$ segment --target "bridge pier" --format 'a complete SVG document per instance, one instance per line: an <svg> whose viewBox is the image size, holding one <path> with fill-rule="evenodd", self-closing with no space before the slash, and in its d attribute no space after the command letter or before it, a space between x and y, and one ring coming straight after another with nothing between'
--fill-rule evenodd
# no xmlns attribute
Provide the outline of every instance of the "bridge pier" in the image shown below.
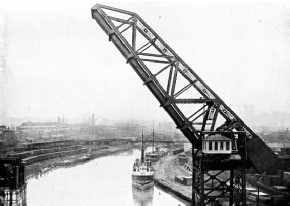
<svg viewBox="0 0 290 206"><path fill-rule="evenodd" d="M5 205L17 206L20 205L25 206L27 205L26 200L27 193L26 188L26 184L25 184L21 186L23 187L16 189L18 190L8 189L9 188L4 189L5 196L4 201L5 199Z"/></svg>
<svg viewBox="0 0 290 206"><path fill-rule="evenodd" d="M0 187L4 188L8 188L11 190L17 190L22 187L25 183L26 182L26 178L25 165L20 158L16 158L12 157L14 158L0 158Z"/></svg>

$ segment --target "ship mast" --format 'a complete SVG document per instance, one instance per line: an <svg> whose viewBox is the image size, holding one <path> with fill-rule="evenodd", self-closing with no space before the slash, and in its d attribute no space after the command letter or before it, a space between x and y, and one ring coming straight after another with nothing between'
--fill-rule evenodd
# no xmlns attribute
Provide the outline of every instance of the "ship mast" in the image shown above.
<svg viewBox="0 0 290 206"><path fill-rule="evenodd" d="M154 152L154 119L153 122L153 140L152 153Z"/></svg>
<svg viewBox="0 0 290 206"><path fill-rule="evenodd" d="M141 147L141 162L144 162L144 155L143 142L143 131L142 129L142 134Z"/></svg>

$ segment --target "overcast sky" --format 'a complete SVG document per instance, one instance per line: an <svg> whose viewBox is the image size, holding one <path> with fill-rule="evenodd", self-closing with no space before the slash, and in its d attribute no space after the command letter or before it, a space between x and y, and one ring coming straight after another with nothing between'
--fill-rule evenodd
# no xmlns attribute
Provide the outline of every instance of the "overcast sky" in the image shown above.
<svg viewBox="0 0 290 206"><path fill-rule="evenodd" d="M90 9L97 3L132 11L138 13L161 37L205 82L216 93L241 117L245 105L255 105L257 112L267 112L275 110L290 112L290 4L257 2L236 3L207 1L203 3L196 1L183 2L179 1L142 1L138 3L127 1L66 0L64 1L10 0L2 4L2 14L5 7L8 35L8 49L7 53L8 63L7 81L4 86L7 93L5 100L5 109L7 114L14 117L29 116L42 116L56 119L63 114L67 117L80 117L84 114L95 113L96 117L120 118L169 119L155 98L142 82L112 43L108 41L108 37L91 17Z"/></svg>

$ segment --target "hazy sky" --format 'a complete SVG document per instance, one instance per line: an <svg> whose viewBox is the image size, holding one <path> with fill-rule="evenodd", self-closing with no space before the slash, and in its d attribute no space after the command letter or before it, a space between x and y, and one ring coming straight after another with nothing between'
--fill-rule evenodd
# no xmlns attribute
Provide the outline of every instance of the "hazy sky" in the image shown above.
<svg viewBox="0 0 290 206"><path fill-rule="evenodd" d="M257 112L270 111L274 110L290 112L290 4L257 2L236 3L207 1L203 4L198 1L148 1L141 1L137 3L126 1L67 0L63 1L55 0L48 1L26 0L9 0L1 4L6 11L6 21L8 32L8 67L7 80L5 84L6 92L5 107L7 115L16 117L27 116L39 116L53 118L64 115L68 117L80 117L84 114L95 113L96 118L100 117L117 118L169 119L155 98L138 77L98 25L91 17L90 9L97 3L132 11L138 13L161 37L238 115L242 116L243 110L243 105L255 104Z"/></svg>

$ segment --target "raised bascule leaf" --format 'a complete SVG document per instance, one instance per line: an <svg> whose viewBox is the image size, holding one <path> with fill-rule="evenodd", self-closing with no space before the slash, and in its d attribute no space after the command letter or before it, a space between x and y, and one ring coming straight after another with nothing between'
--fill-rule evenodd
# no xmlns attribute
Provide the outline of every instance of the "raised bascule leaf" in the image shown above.
<svg viewBox="0 0 290 206"><path fill-rule="evenodd" d="M159 102L161 107L166 111L173 120L178 128L192 144L195 149L202 150L202 140L212 132L231 132L234 134L227 136L234 141L238 140L237 136L238 132L246 134L246 140L242 145L238 142L236 142L238 152L246 151L248 165L253 166L261 174L277 162L277 157L274 153L230 108L212 89L207 86L204 82L165 42L139 15L135 13L103 5L97 4L91 9L92 16L121 53L137 74ZM232 98L235 98L234 93ZM245 146L245 149L240 149Z"/></svg>

